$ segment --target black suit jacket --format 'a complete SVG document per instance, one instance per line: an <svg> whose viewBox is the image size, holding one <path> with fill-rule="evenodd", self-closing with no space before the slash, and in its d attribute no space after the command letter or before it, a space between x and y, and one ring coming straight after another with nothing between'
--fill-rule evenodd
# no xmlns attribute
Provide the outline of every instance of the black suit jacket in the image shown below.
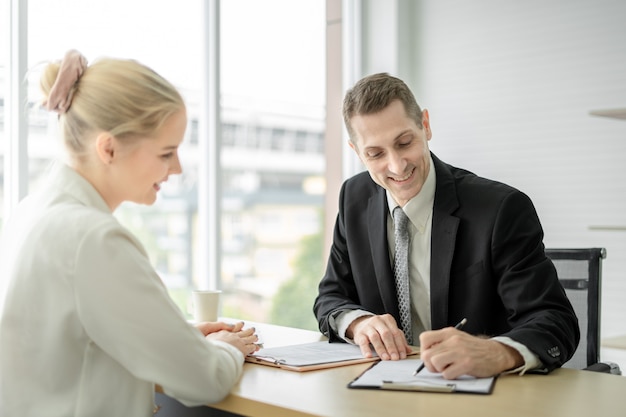
<svg viewBox="0 0 626 417"><path fill-rule="evenodd" d="M454 325L464 317L469 319L463 330L475 335L506 336L523 344L536 353L548 370L559 367L573 355L580 337L577 318L558 280L554 266L544 253L543 230L531 200L523 193L507 185L479 177L470 172L445 164L432 154L436 174L436 188L432 220L431 255L431 312L433 329ZM339 339L329 326L330 316L346 309L363 309L376 314L391 313L399 324L399 314L394 279L390 262L386 227L388 208L385 190L373 182L368 172L363 172L347 180L342 186L333 242L326 272L320 283L314 309L321 331L333 341Z"/></svg>

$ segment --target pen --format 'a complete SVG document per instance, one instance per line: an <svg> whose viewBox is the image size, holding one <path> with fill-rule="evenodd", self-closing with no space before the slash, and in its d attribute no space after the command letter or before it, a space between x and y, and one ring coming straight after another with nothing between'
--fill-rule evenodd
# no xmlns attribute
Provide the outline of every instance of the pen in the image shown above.
<svg viewBox="0 0 626 417"><path fill-rule="evenodd" d="M467 319L465 318L464 317L461 321L454 326L455 329L460 329L467 323ZM419 373L419 372L423 370L424 366L425 368L424 362L422 362L412 375L415 376Z"/></svg>

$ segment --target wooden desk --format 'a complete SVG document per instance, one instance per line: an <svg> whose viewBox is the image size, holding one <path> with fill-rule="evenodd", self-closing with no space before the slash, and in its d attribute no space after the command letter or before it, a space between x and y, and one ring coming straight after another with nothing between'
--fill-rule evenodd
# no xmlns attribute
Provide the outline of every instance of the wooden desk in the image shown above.
<svg viewBox="0 0 626 417"><path fill-rule="evenodd" d="M626 407L623 396L626 392L626 378L614 375L567 369L559 369L548 375L513 375L498 377L492 395L397 392L347 389L346 385L372 364L361 364L330 369L300 373L282 370L266 366L246 363L244 367L244 375L227 399L210 407L246 416L280 417L284 416L367 417L418 415L430 416L497 417L505 416L562 417L584 416L623 417L626 413ZM320 333L269 325L254 324L267 347L324 340Z"/></svg>

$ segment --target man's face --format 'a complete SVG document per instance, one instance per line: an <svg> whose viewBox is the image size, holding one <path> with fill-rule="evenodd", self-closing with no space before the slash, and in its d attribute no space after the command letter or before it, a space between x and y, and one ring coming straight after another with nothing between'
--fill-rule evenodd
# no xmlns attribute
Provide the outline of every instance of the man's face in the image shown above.
<svg viewBox="0 0 626 417"><path fill-rule="evenodd" d="M355 115L350 122L355 135L350 145L355 151L368 170L372 179L378 184L390 192L396 202L403 207L409 200L419 193L428 175L430 164L428 142L432 137L427 110L423 110L422 126L417 125L415 121L407 116L404 106L399 100L395 100L380 112L366 115Z"/></svg>

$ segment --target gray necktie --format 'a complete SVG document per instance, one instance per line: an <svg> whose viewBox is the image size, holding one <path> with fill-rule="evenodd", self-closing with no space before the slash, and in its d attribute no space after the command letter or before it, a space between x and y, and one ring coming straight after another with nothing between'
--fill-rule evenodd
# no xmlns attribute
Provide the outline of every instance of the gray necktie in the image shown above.
<svg viewBox="0 0 626 417"><path fill-rule="evenodd" d="M393 269L396 286L401 322L401 327L409 344L412 344L412 332L410 300L408 265L409 242L408 219L402 208L398 206L393 211L394 224L395 246L394 268Z"/></svg>

